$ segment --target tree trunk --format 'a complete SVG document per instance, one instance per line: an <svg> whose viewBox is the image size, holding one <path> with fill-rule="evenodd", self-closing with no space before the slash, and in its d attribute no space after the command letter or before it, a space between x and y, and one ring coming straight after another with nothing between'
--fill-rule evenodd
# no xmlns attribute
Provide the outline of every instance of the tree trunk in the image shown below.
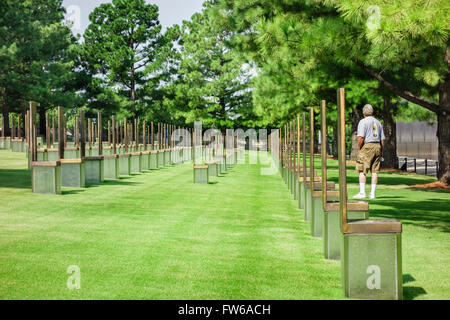
<svg viewBox="0 0 450 320"><path fill-rule="evenodd" d="M135 65L133 62L130 69L130 80L131 78L130 85L130 99L132 102L132 106L134 115L136 116L135 102L136 98L135 93L136 82L135 75L136 70L135 69ZM130 44L129 46L130 50L134 51L135 48L134 47L135 42L133 38L130 39Z"/></svg>
<svg viewBox="0 0 450 320"><path fill-rule="evenodd" d="M439 167L438 176L441 181L449 185L450 185L450 113L446 113L442 112L442 113L438 115L438 151Z"/></svg>
<svg viewBox="0 0 450 320"><path fill-rule="evenodd" d="M2 112L4 124L5 131L4 136L7 137L11 135L10 129L9 116L9 108L6 96L6 91L7 90L3 89L2 106Z"/></svg>
<svg viewBox="0 0 450 320"><path fill-rule="evenodd" d="M384 98L384 107L382 111L383 121L383 127L386 138L383 151L383 155L384 161L380 164L384 168L393 168L398 169L397 145L396 136L396 125L393 114L394 105L393 105L390 97L386 96Z"/></svg>
<svg viewBox="0 0 450 320"><path fill-rule="evenodd" d="M438 175L439 179L450 186L450 49L447 48L445 58L448 66L445 80L439 85L439 113L437 114L438 118L438 129L437 134L439 142L438 149L439 168Z"/></svg>
<svg viewBox="0 0 450 320"><path fill-rule="evenodd" d="M134 66L133 64L130 71L132 80L131 81L130 85L131 89L130 100L134 102L135 100L135 79L134 81L135 71Z"/></svg>
<svg viewBox="0 0 450 320"><path fill-rule="evenodd" d="M439 166L438 177L441 181L450 185L450 103L450 49L448 46L444 55L444 61L447 65L447 72L444 81L439 84L439 105L432 103L396 86L384 79L382 75L373 71L362 62L354 58L353 62L364 70L368 74L376 79L385 87L393 93L411 102L421 106L437 114L438 120L438 129L437 134L439 142Z"/></svg>
<svg viewBox="0 0 450 320"><path fill-rule="evenodd" d="M353 110L352 119L352 128L351 133L352 131L351 138L351 147L350 160L355 160L357 159L358 151L358 142L357 131L358 125L362 117L358 107Z"/></svg>
<svg viewBox="0 0 450 320"><path fill-rule="evenodd" d="M46 111L44 106L41 104L38 109L39 115L39 136L41 136L45 137L46 133L46 126L45 111Z"/></svg>
<svg viewBox="0 0 450 320"><path fill-rule="evenodd" d="M315 122L315 126L314 131L315 131L314 138L314 153L317 154L321 153L321 148L319 142L319 132L321 135L321 131L320 122L319 124L316 120ZM294 149L295 147L295 143L294 144ZM295 133L295 128L294 131ZM295 141L295 139L293 140Z"/></svg>
<svg viewBox="0 0 450 320"><path fill-rule="evenodd" d="M338 157L338 133L337 126L334 126L333 129L333 139L332 156L336 158Z"/></svg>
<svg viewBox="0 0 450 320"><path fill-rule="evenodd" d="M24 139L26 136L26 125L27 125L26 121L26 117L27 109L23 109L22 112L22 127L21 129L22 135L21 135Z"/></svg>
<svg viewBox="0 0 450 320"><path fill-rule="evenodd" d="M225 121L224 122L224 124L227 119L226 118L226 105L225 98L222 96L219 103L221 107L221 120ZM219 128L220 130L220 125L218 126Z"/></svg>

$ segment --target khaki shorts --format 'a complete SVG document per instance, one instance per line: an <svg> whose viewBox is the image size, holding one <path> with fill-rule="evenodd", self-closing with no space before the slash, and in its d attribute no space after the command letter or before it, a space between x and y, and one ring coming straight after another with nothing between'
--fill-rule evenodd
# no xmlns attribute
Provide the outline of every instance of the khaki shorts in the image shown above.
<svg viewBox="0 0 450 320"><path fill-rule="evenodd" d="M381 143L366 143L358 154L356 168L357 171L362 172L366 174L370 171L373 173L378 173L380 169L381 147Z"/></svg>

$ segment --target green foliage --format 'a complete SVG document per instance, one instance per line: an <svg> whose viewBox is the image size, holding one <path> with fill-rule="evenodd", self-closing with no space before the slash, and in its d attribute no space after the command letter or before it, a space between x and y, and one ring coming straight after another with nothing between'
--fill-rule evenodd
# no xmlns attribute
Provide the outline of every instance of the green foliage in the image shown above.
<svg viewBox="0 0 450 320"><path fill-rule="evenodd" d="M158 18L158 9L156 5L146 4L145 0L113 0L112 3L102 4L93 11L89 18L91 23L84 34L84 43L82 56L85 67L94 78L88 92L89 98L89 105L94 108L114 112L120 110L124 116L141 116L146 114L147 110L160 96L160 87L163 81L167 81L172 71L170 67L173 41L177 36L177 28L169 29L163 35Z"/></svg>
<svg viewBox="0 0 450 320"><path fill-rule="evenodd" d="M312 106L319 106L322 99L329 101L330 110L335 109L336 89L342 87L349 89L347 96L349 116L353 109L366 103L381 104L382 100L378 91L378 83L353 65L333 55L329 50L337 48L336 38L344 35L345 31L338 13L312 1L254 1L250 4L243 1L216 1L215 5L222 9L218 10L223 13L222 27L234 28L237 34L231 42L234 49L238 50L257 65L258 76L254 81L253 99L256 113L263 117L265 125L280 126L297 114L308 110ZM363 91L364 95L356 94Z"/></svg>
<svg viewBox="0 0 450 320"><path fill-rule="evenodd" d="M224 127L249 126L280 127L290 118L312 106L317 107L322 99L328 100L330 125L333 125L337 87L344 87L347 91L347 116L351 117L354 109L371 102L381 115L384 98L388 97L395 103L400 101L363 70L356 60L378 73L394 85L414 93L417 97L435 104L439 103L439 89L447 74L448 67L443 56L448 48L450 2L443 0L430 1L300 0L207 0L203 11L195 15L181 27L175 26L162 33L158 17L158 7L143 0L117 0L98 6L90 16L91 23L85 33L83 45L79 45L62 22L64 13L60 0L13 1L5 0L0 3L0 88L5 88L3 107L18 112L26 108L28 100L38 101L44 110L60 105L70 109L85 105L88 117L101 110L105 117L115 114L121 117L143 117L156 121L175 121L179 124L191 123L198 118L208 126ZM410 106L398 109L402 116L424 119L428 114ZM174 43L179 37L179 50L175 50Z"/></svg>
<svg viewBox="0 0 450 320"><path fill-rule="evenodd" d="M58 106L73 107L79 101L79 97L75 92L81 87L82 79L76 71L77 44L69 29L63 22L65 10L62 6L62 0L51 0L19 1L5 0L0 3L0 88L3 88L3 112L13 111L21 112L28 107L28 101L32 100L40 103L41 107L45 109Z"/></svg>
<svg viewBox="0 0 450 320"><path fill-rule="evenodd" d="M265 115L265 122L280 125L297 112L318 104L321 99L335 101L334 88L343 87L347 89L347 103L352 108L368 103L382 107L383 96L389 95L372 76L367 75L355 61L360 61L375 71L380 73L394 85L414 92L417 96L426 98L435 103L438 99L438 85L444 80L448 67L443 57L448 44L449 22L449 2L444 0L434 1L399 1L307 0L257 0L247 1L218 0L212 1L224 17L217 22L224 28L235 30L237 34L231 42L233 47L258 65L258 75L254 83L254 99L256 111Z"/></svg>
<svg viewBox="0 0 450 320"><path fill-rule="evenodd" d="M251 71L251 65L245 64L236 52L229 49L227 45L234 35L232 31L225 29L219 29L215 26L217 13L213 8L206 8L200 13L194 14L190 21L185 21L183 24L179 43L181 47L179 55L178 76L172 85L168 89L174 99L166 99L165 104L174 111L175 117L183 119L187 123L192 123L196 120L202 120L206 127L213 126L217 128L230 128L242 126L253 126L258 124L258 120L254 115L252 110L250 85Z"/></svg>
<svg viewBox="0 0 450 320"><path fill-rule="evenodd" d="M443 61L439 61L448 43L450 28L450 3L445 0L437 0L433 1L421 0L388 1L382 0L368 1L362 0L317 0L315 1L337 9L345 21L358 28L362 41L368 41L367 59L372 61L374 66L394 68L401 67L400 62L411 63L418 58L423 61L428 60L428 68L443 68ZM425 49L435 48L435 51L425 52Z"/></svg>
<svg viewBox="0 0 450 320"><path fill-rule="evenodd" d="M340 262L323 260L323 240L310 237L310 223L306 221L279 175L260 175L261 165L236 165L226 176L212 178L219 183L207 185L192 184L192 165L187 164L117 180L106 180L103 184L83 189L64 188L64 196L31 194L31 172L27 170L27 161L23 154L0 150L1 193L0 208L2 259L0 295L3 299L271 299L345 299L341 285ZM381 172L376 201L370 201L371 217L400 219L403 224L403 273L408 276L403 288L405 299L450 299L450 279L446 271L450 261L450 213L448 209L450 192L429 189L417 191L407 185L432 182L433 178L420 175ZM68 290L65 284L67 279L66 268L73 263L81 267L81 290ZM348 166L349 196L359 192L358 175L353 166ZM328 180L338 182L337 161L328 160ZM318 157L315 165L319 173L321 161Z"/></svg>
<svg viewBox="0 0 450 320"><path fill-rule="evenodd" d="M450 29L450 3L445 0L428 1L424 0L387 1L381 0L372 1L358 0L317 0L317 2L322 3L337 10L343 18L344 22L354 32L353 42L359 50L355 52L348 50L347 60L359 59L375 70L381 70L386 76L390 80L401 88L407 89L438 104L439 98L437 94L439 83L444 82L449 67L445 57L449 39Z"/></svg>
<svg viewBox="0 0 450 320"><path fill-rule="evenodd" d="M397 121L412 122L416 120L423 121L427 121L431 123L433 122L436 123L437 119L436 114L426 109L414 104L408 102L404 102L399 104L399 109L397 114L395 118Z"/></svg>

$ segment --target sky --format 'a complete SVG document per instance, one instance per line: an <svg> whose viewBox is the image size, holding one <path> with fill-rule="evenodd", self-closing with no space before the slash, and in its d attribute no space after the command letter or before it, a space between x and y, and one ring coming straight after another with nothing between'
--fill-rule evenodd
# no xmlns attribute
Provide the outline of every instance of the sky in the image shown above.
<svg viewBox="0 0 450 320"><path fill-rule="evenodd" d="M169 27L175 24L181 24L183 20L189 20L194 13L201 11L204 0L147 0L146 2L158 5L160 17L160 22L164 30ZM70 20L74 23L72 30L75 34L79 33L82 34L89 24L89 14L98 6L103 3L113 2L110 0L64 0L63 3L67 10L66 19Z"/></svg>

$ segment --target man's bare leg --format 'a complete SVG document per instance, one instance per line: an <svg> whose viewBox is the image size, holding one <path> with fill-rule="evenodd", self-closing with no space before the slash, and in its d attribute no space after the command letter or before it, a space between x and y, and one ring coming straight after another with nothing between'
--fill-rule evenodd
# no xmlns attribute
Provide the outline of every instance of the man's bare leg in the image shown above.
<svg viewBox="0 0 450 320"><path fill-rule="evenodd" d="M376 190L378 181L378 173L372 173L371 182L371 192L369 198L371 199L375 199Z"/></svg>
<svg viewBox="0 0 450 320"><path fill-rule="evenodd" d="M362 172L360 172L359 177L359 181L360 183L364 183L365 185L366 181L366 175Z"/></svg>
<svg viewBox="0 0 450 320"><path fill-rule="evenodd" d="M359 176L360 188L360 192L352 198L359 199L361 199L366 197L365 188L366 181L367 179L365 174L363 173L365 172L360 172Z"/></svg>

